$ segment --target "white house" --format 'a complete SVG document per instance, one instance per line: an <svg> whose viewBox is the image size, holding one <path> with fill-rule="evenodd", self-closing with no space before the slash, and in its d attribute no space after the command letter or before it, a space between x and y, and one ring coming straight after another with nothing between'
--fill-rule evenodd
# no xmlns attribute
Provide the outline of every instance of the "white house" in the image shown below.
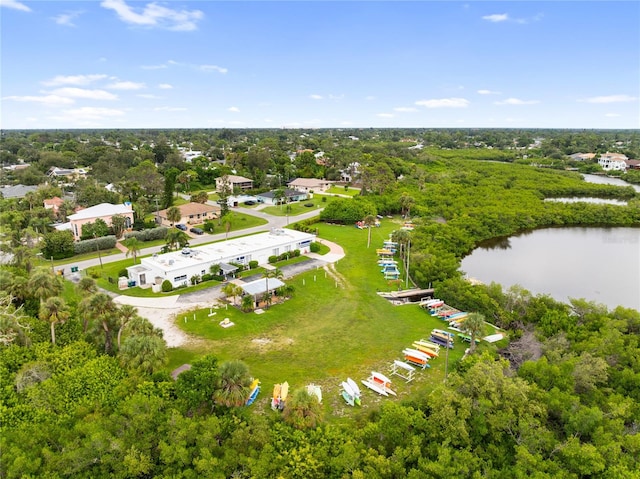
<svg viewBox="0 0 640 479"><path fill-rule="evenodd" d="M322 192L327 190L333 185L333 181L319 179L313 178L297 178L289 182L287 186L292 189L297 190L308 193L315 192Z"/></svg>
<svg viewBox="0 0 640 479"><path fill-rule="evenodd" d="M286 203L297 202L305 200L309 197L309 193L285 188L283 192L284 197L280 199L276 197L276 190L266 192L257 194L256 197L257 201L265 204L272 205L277 205L281 203Z"/></svg>
<svg viewBox="0 0 640 479"><path fill-rule="evenodd" d="M103 203L98 205L81 210L74 214L67 217L69 221L71 230L75 240L79 240L82 235L82 226L88 223L93 223L98 219L104 220L107 225L111 226L113 216L118 215L125 217L125 229L130 229L134 221L133 212L131 204L115 204Z"/></svg>
<svg viewBox="0 0 640 479"><path fill-rule="evenodd" d="M138 285L154 284L159 285L165 280L169 280L174 287L189 283L191 277L208 274L212 265L218 265L222 263L247 264L251 261L256 261L260 264L267 264L270 256L276 256L289 251L299 250L302 254L310 251L310 244L315 240L315 235L288 229L273 229L272 231L191 248L185 248L181 251L173 252L142 258L140 264L127 268L128 278Z"/></svg>
<svg viewBox="0 0 640 479"><path fill-rule="evenodd" d="M611 153L607 152L607 153L601 155L600 160L599 158L598 163L602 168L603 170L608 171L614 170L615 171L625 171L627 167L627 163L625 162L629 159L623 154L617 153Z"/></svg>

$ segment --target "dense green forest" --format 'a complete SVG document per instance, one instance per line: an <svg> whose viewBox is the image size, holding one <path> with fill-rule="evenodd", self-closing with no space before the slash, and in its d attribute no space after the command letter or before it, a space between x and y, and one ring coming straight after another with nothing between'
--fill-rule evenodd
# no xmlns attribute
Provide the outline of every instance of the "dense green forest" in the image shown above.
<svg viewBox="0 0 640 479"><path fill-rule="evenodd" d="M22 158L31 163L28 173L12 173L11 181L40 184L49 167L91 167L92 176L71 186L50 183L24 199L0 199L3 250L11 255L0 270L0 478L124 477L197 478L251 477L322 478L637 478L640 462L640 312L622 307L611 310L582 298L565 304L516 286L505 291L500 285L470 285L459 270L461 259L483 240L542 227L572 225L640 226L640 199L633 188L585 183L564 155L577 151L610 152L619 141L630 156L638 157L639 132L467 130L241 131L170 131L2 132L3 163ZM438 297L464 310L478 312L510 334L510 343L500 350L484 350L456 363L447 380L404 400L391 400L349 417L327 417L304 392L294 395L283 414L243 407L249 373L241 361L220 362L213 351L191 362L192 368L173 379L166 367L167 350L160 332L129 308L117 305L88 277L73 285L39 264L36 254L44 240L51 239L52 212L41 207L44 198L72 190L77 196L66 207L131 199L140 219L153 209L155 200L170 202L176 187L187 193L197 192L231 170L263 179L260 189L297 176L331 176L357 162L360 196L333 200L318 220L349 225L369 215L400 215L413 220L411 278L418 286L434 285ZM547 202L543 199L570 196L624 199L628 206ZM187 165L173 146L186 144L207 154ZM550 167L530 166L524 153L548 160ZM538 137L546 139L536 150L510 149L531 144ZM114 193L101 188L106 181L120 184ZM295 226L312 229L315 219ZM327 160L314 161L321 149Z"/></svg>

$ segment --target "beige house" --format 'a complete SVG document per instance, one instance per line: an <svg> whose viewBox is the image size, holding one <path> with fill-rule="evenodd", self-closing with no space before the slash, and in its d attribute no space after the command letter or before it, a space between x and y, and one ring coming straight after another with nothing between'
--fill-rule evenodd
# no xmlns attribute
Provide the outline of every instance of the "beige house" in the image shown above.
<svg viewBox="0 0 640 479"><path fill-rule="evenodd" d="M113 216L119 215L125 217L125 229L130 229L134 221L134 214L130 204L115 204L103 203L98 205L81 210L74 214L68 216L69 224L71 230L76 241L80 240L82 233L82 226L88 223L93 223L98 219L104 220L107 225L111 226Z"/></svg>
<svg viewBox="0 0 640 479"><path fill-rule="evenodd" d="M290 182L289 182L287 186L292 189L300 191L309 193L314 192L323 192L329 189L333 185L333 181L311 178L298 178Z"/></svg>
<svg viewBox="0 0 640 479"><path fill-rule="evenodd" d="M221 209L219 206L197 203L194 202L177 206L181 213L181 219L176 223L187 224L200 224L207 220L215 219L219 217ZM158 223L164 226L171 226L172 222L168 220L167 215L168 208L158 212L157 224Z"/></svg>
<svg viewBox="0 0 640 479"><path fill-rule="evenodd" d="M236 188L242 190L249 190L253 188L253 180L241 176L231 175L226 175L216 178L216 191L220 192L226 188L230 193L234 192Z"/></svg>

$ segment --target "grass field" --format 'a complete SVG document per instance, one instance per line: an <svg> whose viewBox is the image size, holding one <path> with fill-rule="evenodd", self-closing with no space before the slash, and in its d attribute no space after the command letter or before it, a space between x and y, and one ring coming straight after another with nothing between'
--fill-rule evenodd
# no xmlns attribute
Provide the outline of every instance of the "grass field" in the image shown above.
<svg viewBox="0 0 640 479"><path fill-rule="evenodd" d="M351 196L352 197L360 194L360 189L358 188L351 188L345 189L344 187L332 186L323 193L328 194L335 194Z"/></svg>
<svg viewBox="0 0 640 479"><path fill-rule="evenodd" d="M339 385L348 375L358 382L374 370L387 374L394 359L402 359L401 349L410 346L412 341L429 336L431 329L445 327L446 323L431 316L417 305L395 306L375 293L397 289L397 285L388 285L377 267L375 251L400 223L384 220L381 227L373 229L371 247L367 248L367 231L350 227L319 224L320 237L338 243L344 247L347 256L335 265L335 271L316 270L286 281L296 287L292 299L273 306L262 314L244 313L232 307L224 308L210 318L208 309L198 312L196 318L177 322L183 330L200 339L195 347L171 350L171 369L204 353L214 353L220 360L241 359L248 364L254 376L261 380L263 386L262 401L269 395L274 384L287 380L294 390L311 382L322 385L327 411L343 410L344 403L339 396ZM400 398L430 389L444 378L445 360L443 356L433 361L430 369L416 372L416 380L408 384L397 376L394 380ZM459 343L449 354L450 366L462 357L466 343ZM365 404L377 403L382 398L371 392L365 392ZM218 323L227 316L236 325L223 330Z"/></svg>
<svg viewBox="0 0 640 479"><path fill-rule="evenodd" d="M276 206L268 206L262 209L263 212L274 216L286 216L287 214L292 217L301 214L318 209L327 205L331 198L326 198L324 202L321 196L316 196L316 197L298 202L289 203L288 205ZM304 206L307 204L311 204L314 206Z"/></svg>

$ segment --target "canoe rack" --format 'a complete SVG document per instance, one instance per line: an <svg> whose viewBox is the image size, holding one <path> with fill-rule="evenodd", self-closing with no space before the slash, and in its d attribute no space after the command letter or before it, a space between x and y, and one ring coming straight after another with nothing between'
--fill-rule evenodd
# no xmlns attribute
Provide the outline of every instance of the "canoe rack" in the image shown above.
<svg viewBox="0 0 640 479"><path fill-rule="evenodd" d="M415 368L412 366L401 361L395 360L392 364L390 369L392 374L403 378L407 382L411 382L414 378Z"/></svg>

